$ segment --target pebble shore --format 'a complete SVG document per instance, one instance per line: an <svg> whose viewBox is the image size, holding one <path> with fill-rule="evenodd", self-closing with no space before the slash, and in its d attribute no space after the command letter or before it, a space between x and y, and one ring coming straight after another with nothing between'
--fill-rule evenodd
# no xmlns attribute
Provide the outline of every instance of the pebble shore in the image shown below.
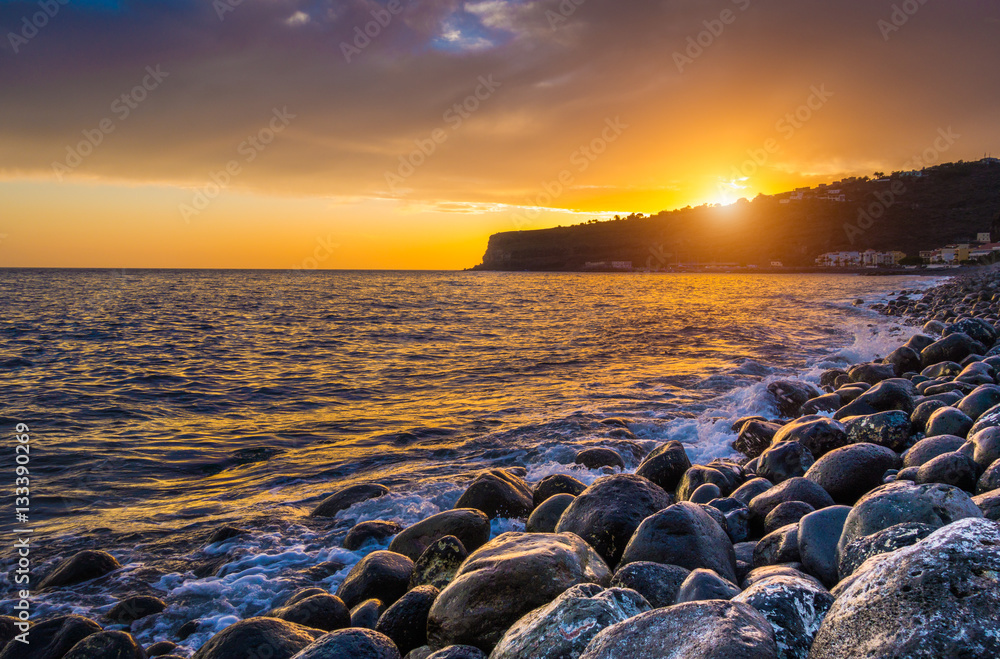
<svg viewBox="0 0 1000 659"><path fill-rule="evenodd" d="M738 419L732 426L734 448L742 457L692 465L681 442L668 441L644 456L634 473L627 473L622 455L610 448L587 448L575 462L607 473L588 486L569 475L553 475L528 484L524 468L492 469L478 474L453 507L405 528L392 521L361 521L344 538L344 547L384 546L357 562L335 592L305 588L257 617L241 620L218 633L193 654L194 659L466 659L825 659L938 658L997 659L1000 650L1000 270L985 267L922 292L901 291L873 309L920 329L883 359L824 371L818 383L780 379L767 384L775 414ZM30 646L14 641L17 619L0 615L0 659L188 659L187 650L167 639L143 648L129 633L129 625L171 606L153 595L126 595L100 620L71 615L33 623ZM68 558L43 578L41 590L72 587L122 568L109 553L87 550ZM372 482L332 492L311 514L328 519L358 503L387 495L390 489ZM524 519L526 531L491 536L491 519ZM223 526L205 541L215 543L254 531Z"/></svg>

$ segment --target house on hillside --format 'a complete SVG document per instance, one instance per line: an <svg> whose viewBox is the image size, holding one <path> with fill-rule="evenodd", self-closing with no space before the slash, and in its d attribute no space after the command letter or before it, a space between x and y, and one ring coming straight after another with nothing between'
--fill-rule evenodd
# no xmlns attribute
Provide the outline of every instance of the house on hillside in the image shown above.
<svg viewBox="0 0 1000 659"><path fill-rule="evenodd" d="M815 261L817 265L825 267L856 267L862 265L862 257L860 252L854 251L841 251L839 252L830 252L820 255Z"/></svg>
<svg viewBox="0 0 1000 659"><path fill-rule="evenodd" d="M901 260L906 257L905 253L898 251L879 252L873 249L869 249L862 253L862 264L867 267L888 266L893 266L898 265Z"/></svg>

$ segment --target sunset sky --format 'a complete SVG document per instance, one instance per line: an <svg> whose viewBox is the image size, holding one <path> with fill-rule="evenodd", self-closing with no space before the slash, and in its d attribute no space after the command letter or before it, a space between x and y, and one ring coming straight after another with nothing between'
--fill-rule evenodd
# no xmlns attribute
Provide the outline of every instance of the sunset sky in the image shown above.
<svg viewBox="0 0 1000 659"><path fill-rule="evenodd" d="M935 156L927 165L1000 153L1000 3L980 0L711 0L618 1L604 0L195 0L181 1L49 0L0 2L0 266L348 268L463 268L478 264L490 233L577 223L595 217L716 203L882 170L911 169L916 157ZM942 131L956 137L941 150Z"/></svg>

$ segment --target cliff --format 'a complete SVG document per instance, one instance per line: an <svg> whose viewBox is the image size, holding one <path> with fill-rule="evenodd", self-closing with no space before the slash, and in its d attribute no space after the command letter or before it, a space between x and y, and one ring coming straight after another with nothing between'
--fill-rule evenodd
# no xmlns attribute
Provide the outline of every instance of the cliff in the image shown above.
<svg viewBox="0 0 1000 659"><path fill-rule="evenodd" d="M976 162L958 162L926 169L918 175L898 173L876 180L853 178L807 190L757 198L728 206L703 206L659 213L550 229L508 232L492 235L479 270L522 270L551 271L584 269L587 262L631 261L635 268L665 268L684 262L728 262L742 264L767 264L776 259L788 266L811 266L818 255L827 251L899 250L911 256L953 242L974 240L977 233L991 231L994 240L1000 241L1000 161L987 159Z"/></svg>

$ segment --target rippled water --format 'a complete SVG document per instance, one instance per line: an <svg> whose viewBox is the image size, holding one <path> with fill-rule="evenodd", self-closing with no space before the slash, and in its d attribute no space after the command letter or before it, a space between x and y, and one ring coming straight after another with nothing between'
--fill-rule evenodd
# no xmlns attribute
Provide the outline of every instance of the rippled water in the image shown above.
<svg viewBox="0 0 1000 659"><path fill-rule="evenodd" d="M588 482L599 475L570 464L581 445L617 447L633 470L640 453L667 439L682 439L695 460L727 455L731 419L767 409L762 382L782 375L812 373L822 364L869 358L896 344L890 322L850 303L883 299L891 291L929 286L928 279L811 275L679 275L353 272L0 270L0 371L3 377L3 426L24 422L32 428L32 521L42 538L41 558L50 562L86 546L107 549L128 567L109 580L42 598L42 611L77 610L97 616L126 591L152 592L178 604L132 629L142 640L171 639L185 620L203 619L189 648L236 619L261 612L293 587L316 580L301 570L327 560L345 566L322 578L332 589L361 554L337 548L352 519L395 519L405 524L451 506L474 471L489 465L522 465L532 481L554 472L571 473ZM388 484L394 495L356 507L333 522L304 518L323 494L368 479ZM253 529L255 535L203 550L204 537L223 521ZM628 430L599 422L611 416L627 421ZM193 575L193 566L213 562L210 575ZM500 521L496 530L517 527L517 522Z"/></svg>

